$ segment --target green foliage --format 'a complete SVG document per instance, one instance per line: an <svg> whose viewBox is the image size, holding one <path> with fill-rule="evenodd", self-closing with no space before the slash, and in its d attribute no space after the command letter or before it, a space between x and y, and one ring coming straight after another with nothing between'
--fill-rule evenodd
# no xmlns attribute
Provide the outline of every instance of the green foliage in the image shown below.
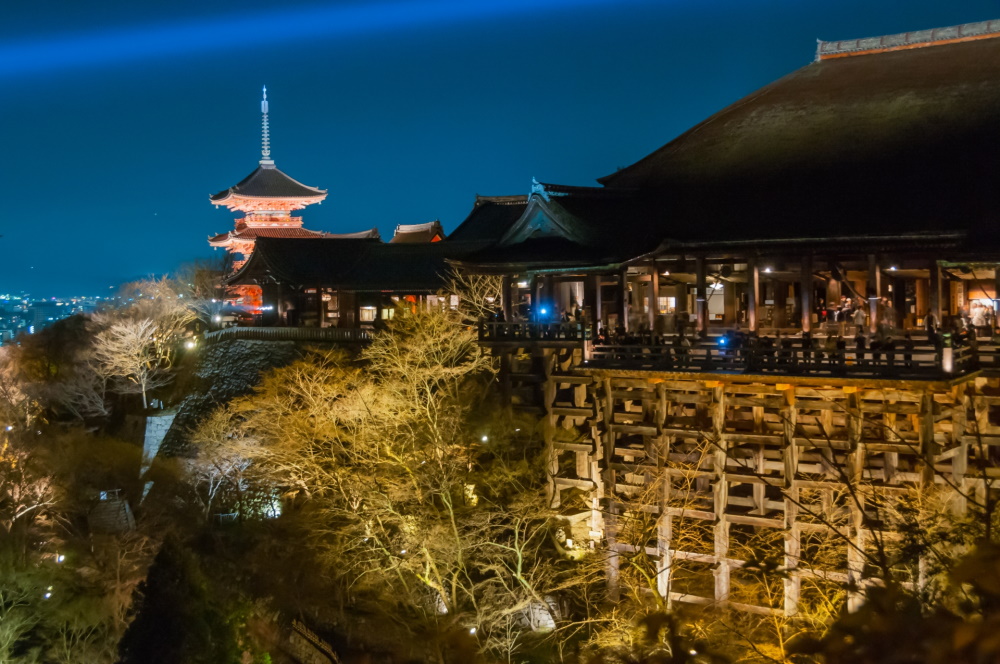
<svg viewBox="0 0 1000 664"><path fill-rule="evenodd" d="M147 578L139 587L133 611L135 616L119 643L120 664L237 664L241 659L242 650L238 645L237 633L232 618L211 594L208 585L195 557L171 537L165 540L150 569Z"/></svg>

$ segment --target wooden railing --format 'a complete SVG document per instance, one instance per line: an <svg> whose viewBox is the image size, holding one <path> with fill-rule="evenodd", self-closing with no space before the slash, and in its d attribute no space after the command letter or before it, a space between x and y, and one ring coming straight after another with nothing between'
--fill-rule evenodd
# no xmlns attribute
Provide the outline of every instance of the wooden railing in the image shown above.
<svg viewBox="0 0 1000 664"><path fill-rule="evenodd" d="M524 321L510 322L479 321L478 325L480 342L539 341L583 341L591 338L590 324L585 322L528 322Z"/></svg>
<svg viewBox="0 0 1000 664"><path fill-rule="evenodd" d="M371 339L372 332L366 329L346 328L287 327L230 327L204 334L207 343L238 339L246 340L279 341L286 340L355 343L365 343Z"/></svg>
<svg viewBox="0 0 1000 664"><path fill-rule="evenodd" d="M967 346L937 350L929 345L909 349L897 347L893 350L804 348L800 345L795 346L726 348L718 343L642 345L606 344L592 346L587 364L591 367L675 371L825 375L847 377L911 378L922 379L944 379L978 370L982 360L987 367L1000 367L995 349L983 354Z"/></svg>

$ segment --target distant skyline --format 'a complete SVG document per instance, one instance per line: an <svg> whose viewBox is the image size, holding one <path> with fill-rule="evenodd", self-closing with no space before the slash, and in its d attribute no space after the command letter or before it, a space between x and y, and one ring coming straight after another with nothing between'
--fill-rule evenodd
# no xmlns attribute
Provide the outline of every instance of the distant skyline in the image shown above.
<svg viewBox="0 0 1000 664"><path fill-rule="evenodd" d="M272 155L278 167L301 182L329 190L327 201L304 211L306 228L347 233L377 226L387 240L396 226L440 219L448 233L464 219L477 195L527 194L532 179L584 186L645 156L701 120L756 89L812 61L817 40L850 39L1000 18L1000 6L991 1L853 0L822 4L788 0L514 0L374 2L123 2L74 3L40 0L6 7L0 27L0 69L4 204L0 211L0 292L28 291L36 296L102 295L122 281L170 272L183 262L213 256L206 237L232 228L234 213L210 206L207 196L237 183L254 169L260 156L260 92L266 83L270 105Z"/></svg>

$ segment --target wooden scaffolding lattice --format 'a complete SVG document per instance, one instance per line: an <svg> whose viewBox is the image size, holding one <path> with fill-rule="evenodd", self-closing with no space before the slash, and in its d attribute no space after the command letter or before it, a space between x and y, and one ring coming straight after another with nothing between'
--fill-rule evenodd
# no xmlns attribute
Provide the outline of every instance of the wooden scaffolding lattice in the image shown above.
<svg viewBox="0 0 1000 664"><path fill-rule="evenodd" d="M952 382L892 381L588 370L574 354L544 351L544 375L538 375L546 420L551 503L573 524L574 536L608 552L607 580L613 598L625 587L660 596L665 605L674 602L719 605L766 615L794 617L825 588L855 588L847 599L856 606L869 579L865 569L868 551L896 537L892 505L931 485L943 489L949 511L964 514L968 498L989 490L991 478L1000 477L1000 386L996 380L975 376ZM778 563L782 573L766 584L749 580L764 558ZM911 588L921 584L921 570L899 570Z"/></svg>

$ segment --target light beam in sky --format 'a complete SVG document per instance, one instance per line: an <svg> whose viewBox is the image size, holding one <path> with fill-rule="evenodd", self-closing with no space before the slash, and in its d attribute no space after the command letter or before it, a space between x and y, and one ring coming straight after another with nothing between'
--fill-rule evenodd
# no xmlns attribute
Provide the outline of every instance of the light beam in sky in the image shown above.
<svg viewBox="0 0 1000 664"><path fill-rule="evenodd" d="M223 15L162 24L148 24L130 27L9 41L0 46L0 80L101 66L128 65L136 61L235 49L265 49L276 43L320 38L343 39L395 31L516 16L529 23L550 12L583 9L606 5L624 6L628 4L649 3L654 0L422 0L403 2L398 0L330 6L301 6L275 11Z"/></svg>

